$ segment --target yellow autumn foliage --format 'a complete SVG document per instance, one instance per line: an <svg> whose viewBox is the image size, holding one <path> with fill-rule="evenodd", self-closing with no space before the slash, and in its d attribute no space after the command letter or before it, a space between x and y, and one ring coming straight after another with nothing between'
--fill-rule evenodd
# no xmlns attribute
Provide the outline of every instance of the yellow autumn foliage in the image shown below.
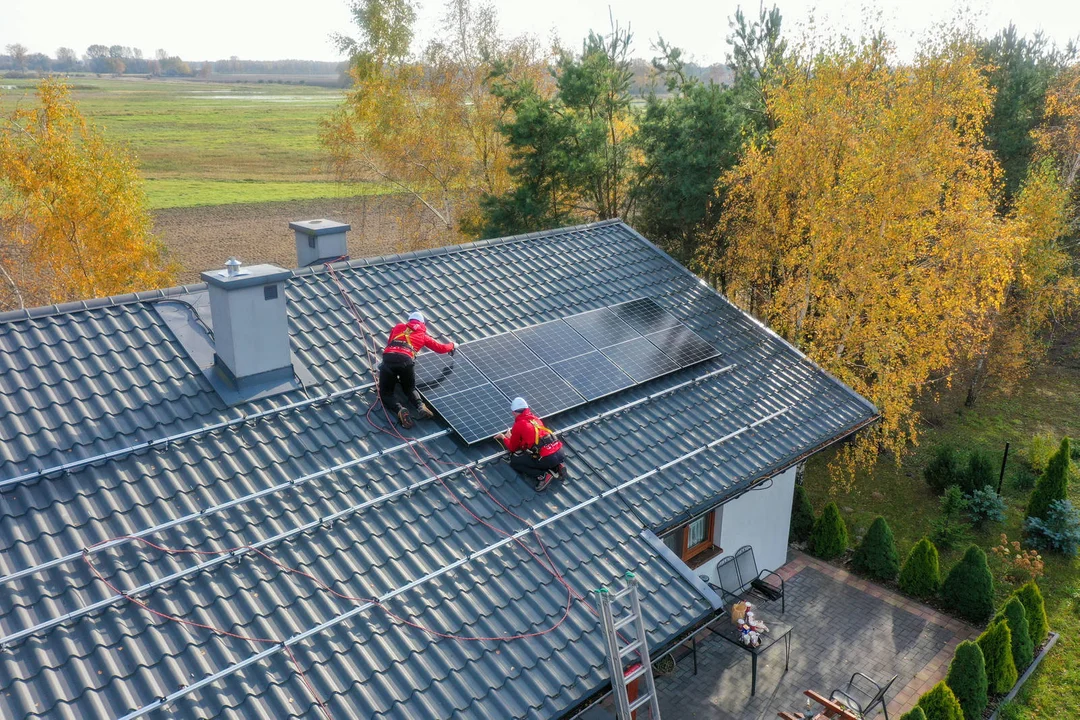
<svg viewBox="0 0 1080 720"><path fill-rule="evenodd" d="M49 78L38 84L36 105L16 108L0 120L0 237L4 241L0 260L2 296L5 306L46 304L161 287L175 283L175 268L167 262L163 246L151 232L152 221L134 158L125 149L109 142L100 130L87 123L70 97L70 88L59 79Z"/></svg>
<svg viewBox="0 0 1080 720"><path fill-rule="evenodd" d="M1013 226L995 215L1000 184L998 166L983 145L983 127L993 101L973 45L955 38L924 47L910 66L896 63L889 43L879 37L857 42L842 40L825 51L793 53L780 84L770 94L767 107L777 126L764 141L750 148L738 166L720 182L728 192L726 217L712 246L728 249L711 260L710 270L725 277L728 294L806 352L816 362L874 402L882 413L881 422L843 455L842 476L883 448L899 454L916 436L915 398L933 382L947 381L950 367L987 343L1011 279L1020 241Z"/></svg>

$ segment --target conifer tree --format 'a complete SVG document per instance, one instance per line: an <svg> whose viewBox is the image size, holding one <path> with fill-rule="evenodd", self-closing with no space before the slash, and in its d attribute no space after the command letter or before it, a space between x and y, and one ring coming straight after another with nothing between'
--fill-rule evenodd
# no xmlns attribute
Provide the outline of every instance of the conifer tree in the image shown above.
<svg viewBox="0 0 1080 720"><path fill-rule="evenodd" d="M990 693L999 694L1007 693L1017 681L1018 675L1011 648L1012 643L1011 634L1007 624L1003 619L991 624L989 628L976 640L983 653L988 682L988 689Z"/></svg>
<svg viewBox="0 0 1080 720"><path fill-rule="evenodd" d="M938 591L941 583L938 550L930 540L923 538L913 547L900 572L899 584L902 591L917 598L924 599L931 597Z"/></svg>
<svg viewBox="0 0 1080 720"><path fill-rule="evenodd" d="M885 519L879 516L875 519L861 543L854 553L852 564L856 571L880 581L891 581L896 578L900 568L898 553L892 531Z"/></svg>
<svg viewBox="0 0 1080 720"><path fill-rule="evenodd" d="M810 551L816 556L823 559L832 559L842 554L848 548L848 535L846 526L835 503L828 503L815 523L810 540Z"/></svg>
<svg viewBox="0 0 1080 720"><path fill-rule="evenodd" d="M792 507L790 533L791 539L797 542L806 542L810 538L815 522L815 516L805 488L801 485L796 485L794 494Z"/></svg>
<svg viewBox="0 0 1080 720"><path fill-rule="evenodd" d="M1050 459L1044 472L1037 482L1030 499L1026 516L1045 520L1054 501L1067 499L1068 480L1071 464L1071 450L1069 437L1064 437L1061 442L1059 449Z"/></svg>
<svg viewBox="0 0 1080 720"><path fill-rule="evenodd" d="M961 706L965 720L981 720L988 701L988 682L983 654L977 643L970 641L964 641L958 645L948 671L946 682L957 698Z"/></svg>
<svg viewBox="0 0 1080 720"><path fill-rule="evenodd" d="M968 549L960 562L951 569L942 587L942 596L948 607L961 617L973 623L981 623L993 614L994 583L984 550L973 544Z"/></svg>
<svg viewBox="0 0 1080 720"><path fill-rule="evenodd" d="M959 702L954 693L945 682L941 681L919 699L918 704L925 714L926 720L964 720L963 712Z"/></svg>
<svg viewBox="0 0 1080 720"><path fill-rule="evenodd" d="M1038 647L1042 645L1048 634L1048 623L1043 598L1036 582L1031 580L1020 588L1014 593L1024 606L1029 628L1029 634L1034 647Z"/></svg>
<svg viewBox="0 0 1080 720"><path fill-rule="evenodd" d="M1011 648L1016 669L1019 674L1030 665L1033 659L1034 649L1029 630L1025 607L1015 595L1009 599L994 620L1003 619L1007 622L1011 636Z"/></svg>
<svg viewBox="0 0 1080 720"><path fill-rule="evenodd" d="M915 706L913 709L901 716L900 720L927 720L926 716L921 707Z"/></svg>

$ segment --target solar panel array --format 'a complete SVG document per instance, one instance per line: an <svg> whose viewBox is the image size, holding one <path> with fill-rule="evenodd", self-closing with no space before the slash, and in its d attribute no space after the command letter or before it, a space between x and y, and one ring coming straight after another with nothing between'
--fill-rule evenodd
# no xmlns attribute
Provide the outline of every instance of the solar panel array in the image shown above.
<svg viewBox="0 0 1080 720"><path fill-rule="evenodd" d="M427 352L419 356L416 366L418 387L425 398L469 445L506 429L511 424L510 398L523 396L536 414L544 418L719 355L717 350L650 299L643 298L459 345L455 358Z"/></svg>

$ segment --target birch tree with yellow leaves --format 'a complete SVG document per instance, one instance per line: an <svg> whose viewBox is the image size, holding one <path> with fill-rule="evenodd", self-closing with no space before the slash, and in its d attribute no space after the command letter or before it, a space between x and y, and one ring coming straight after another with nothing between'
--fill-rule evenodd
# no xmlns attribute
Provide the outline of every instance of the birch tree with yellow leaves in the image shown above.
<svg viewBox="0 0 1080 720"><path fill-rule="evenodd" d="M6 308L62 302L167 286L175 282L174 267L167 261L164 247L151 232L152 221L134 158L123 148L109 142L101 130L87 123L70 96L70 88L58 79L47 78L38 85L36 104L17 107L0 120L0 295Z"/></svg>
<svg viewBox="0 0 1080 720"><path fill-rule="evenodd" d="M915 397L936 383L949 383L951 368L987 344L1009 285L1020 243L1014 226L996 215L1001 173L982 139L992 99L973 45L956 36L923 47L911 65L897 64L888 41L879 36L854 41L842 39L821 51L794 51L766 102L776 130L749 148L740 164L720 181L727 187L726 219L716 233L718 253L704 258L713 275L723 275L730 296L801 348L814 360L877 404L883 420L841 456L841 467L850 470L883 448L899 454L916 435Z"/></svg>
<svg viewBox="0 0 1080 720"><path fill-rule="evenodd" d="M392 185L421 203L444 236L452 236L462 227L473 234L479 221L478 198L485 194L501 194L509 188L509 157L498 129L508 110L489 90L495 70L540 79L545 74L536 43L525 37L506 39L500 34L494 7L465 0L450 0L446 6L442 34L415 56L410 50L415 10L410 0L353 0L354 17L362 34L359 39L339 37L338 46L352 54L352 87L343 104L322 123L320 138L337 176L343 180L378 180Z"/></svg>

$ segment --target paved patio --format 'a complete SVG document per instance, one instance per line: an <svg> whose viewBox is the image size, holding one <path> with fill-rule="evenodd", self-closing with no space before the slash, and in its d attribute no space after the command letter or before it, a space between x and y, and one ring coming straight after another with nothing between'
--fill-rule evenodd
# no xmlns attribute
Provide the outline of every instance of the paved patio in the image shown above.
<svg viewBox="0 0 1080 720"><path fill-rule="evenodd" d="M698 674L693 675L693 659L688 655L680 659L674 674L656 678L663 720L706 718L713 720L774 719L780 710L805 710L804 689L813 689L825 695L844 684L853 672L860 671L883 683L895 673L900 675L888 694L890 717L895 720L915 703L920 695L944 677L957 643L976 636L977 629L830 565L793 550L781 573L787 582L787 611L782 620L793 626L790 668L784 673L784 649L782 641L759 657L757 696L750 698L750 654L703 631L697 639ZM778 617L780 603L759 606L761 619Z"/></svg>

